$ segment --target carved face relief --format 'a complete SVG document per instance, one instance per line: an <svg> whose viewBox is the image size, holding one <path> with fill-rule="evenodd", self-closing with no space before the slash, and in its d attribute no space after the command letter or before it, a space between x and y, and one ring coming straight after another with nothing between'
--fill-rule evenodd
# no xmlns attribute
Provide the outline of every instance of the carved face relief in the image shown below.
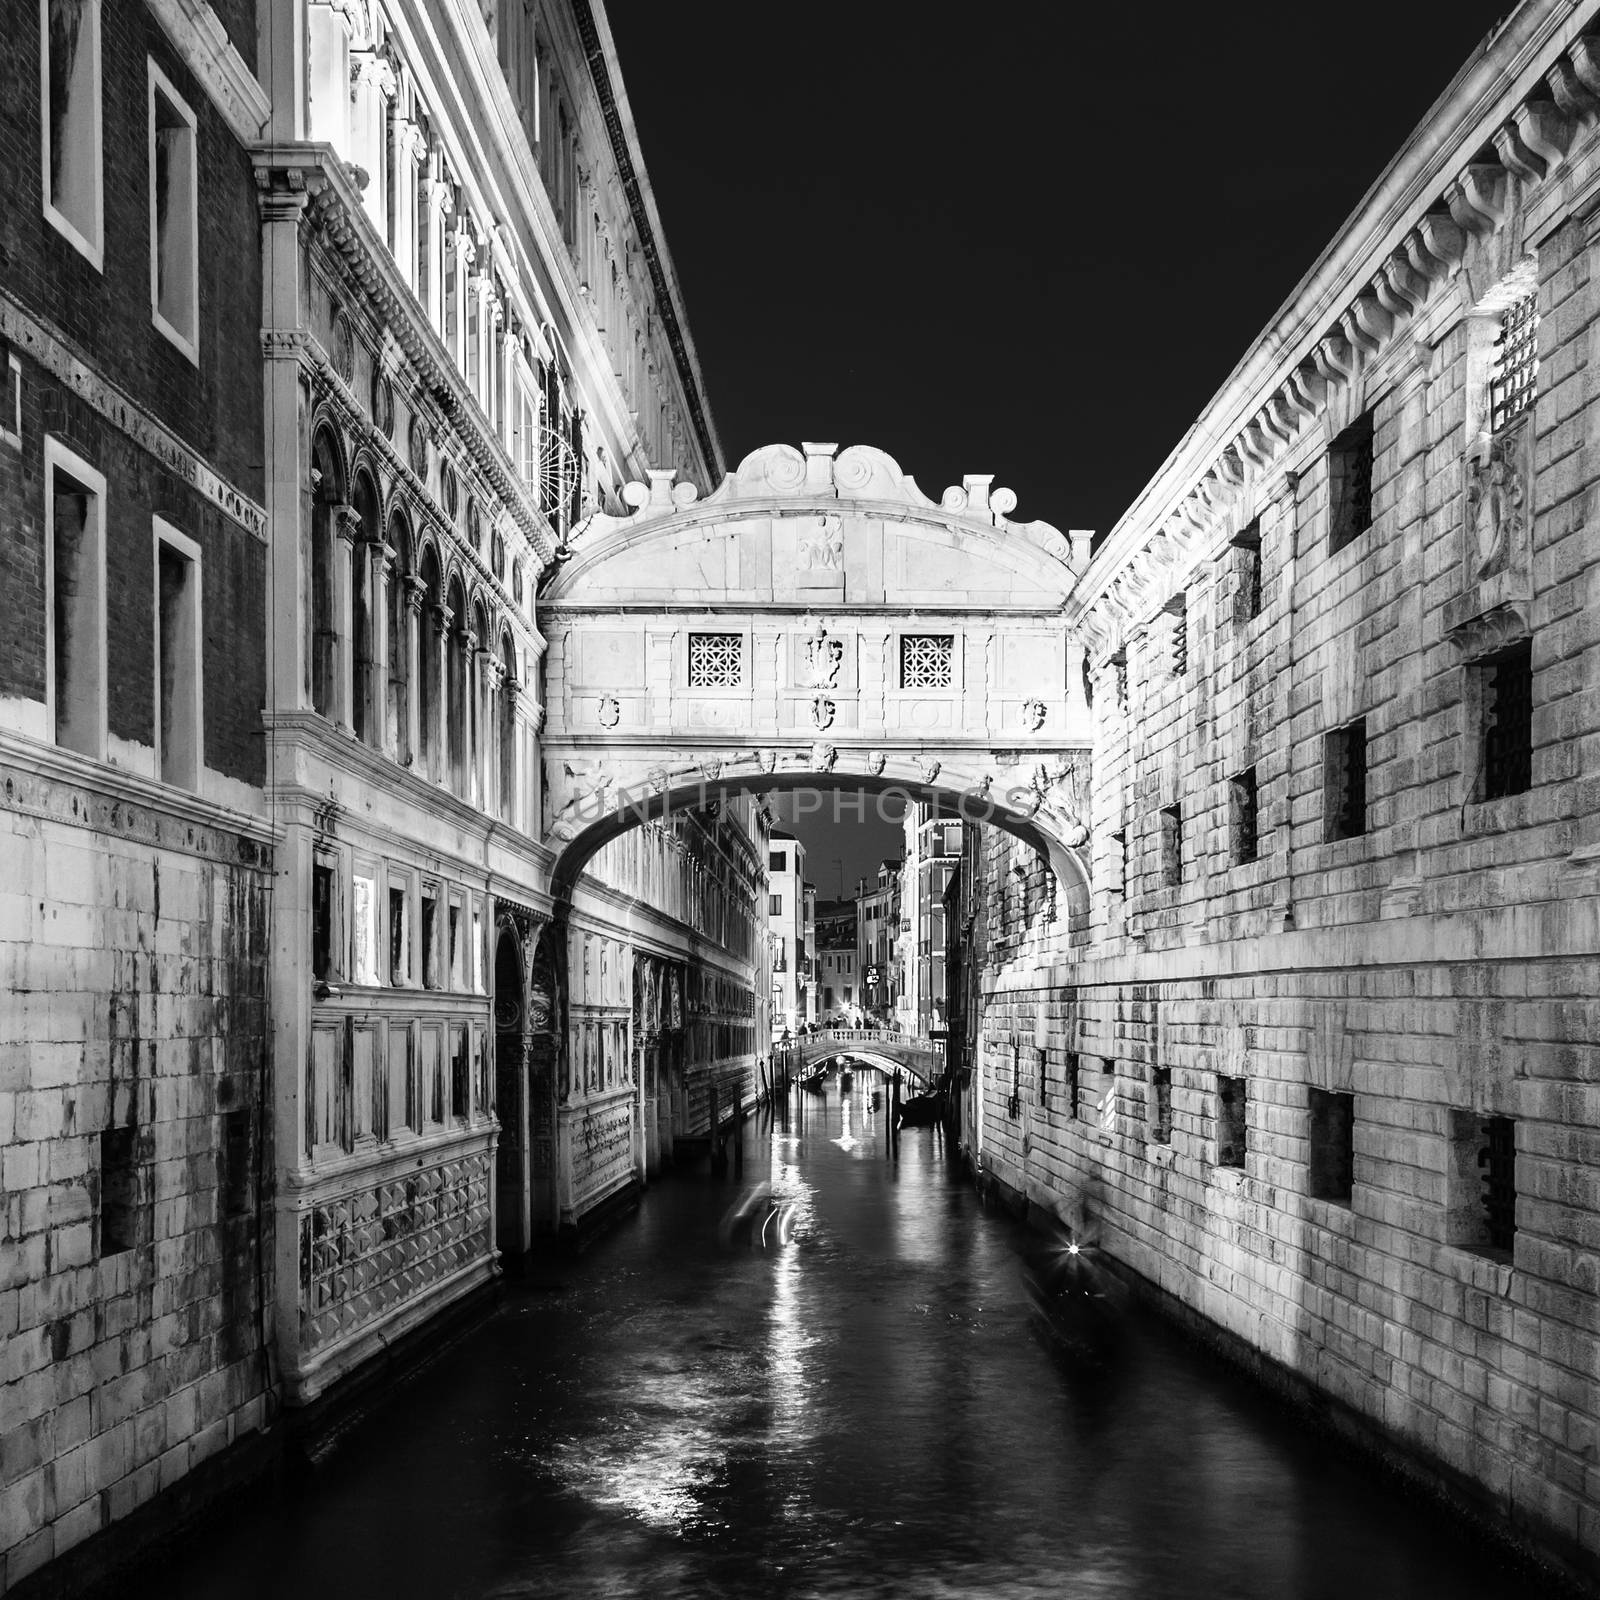
<svg viewBox="0 0 1600 1600"><path fill-rule="evenodd" d="M822 696L816 696L811 703L811 718L815 727L820 731L828 729L833 723L836 713L836 705L832 699Z"/></svg>
<svg viewBox="0 0 1600 1600"><path fill-rule="evenodd" d="M620 703L616 696L608 694L599 701L598 718L602 726L609 728L613 728L617 726L620 720Z"/></svg>
<svg viewBox="0 0 1600 1600"><path fill-rule="evenodd" d="M831 771L837 759L837 749L832 743L818 742L812 746L811 757L811 764L814 769L823 772Z"/></svg>
<svg viewBox="0 0 1600 1600"><path fill-rule="evenodd" d="M936 759L926 755L919 758L918 767L923 782L930 784L936 780L941 769L941 763Z"/></svg>
<svg viewBox="0 0 1600 1600"><path fill-rule="evenodd" d="M771 749L765 749L758 752L758 766L763 773L772 773L776 768L778 761L778 751Z"/></svg>
<svg viewBox="0 0 1600 1600"><path fill-rule="evenodd" d="M874 751L869 754L867 765L867 770L874 776L881 775L886 765L886 755L879 751Z"/></svg>

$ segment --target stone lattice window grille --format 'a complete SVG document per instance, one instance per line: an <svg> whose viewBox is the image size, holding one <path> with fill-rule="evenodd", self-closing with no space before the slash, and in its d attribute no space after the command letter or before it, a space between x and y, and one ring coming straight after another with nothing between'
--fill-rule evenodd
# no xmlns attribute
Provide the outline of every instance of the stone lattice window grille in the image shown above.
<svg viewBox="0 0 1600 1600"><path fill-rule="evenodd" d="M904 634L900 641L900 685L902 689L945 689L953 687L954 635L938 634Z"/></svg>
<svg viewBox="0 0 1600 1600"><path fill-rule="evenodd" d="M1537 290L1533 288L1508 305L1501 314L1499 331L1495 341L1489 387L1490 429L1497 436L1531 407L1536 397L1538 364L1537 345Z"/></svg>
<svg viewBox="0 0 1600 1600"><path fill-rule="evenodd" d="M1324 838L1328 842L1363 835L1367 830L1366 782L1367 776L1367 739L1365 718L1359 718L1326 734L1324 754Z"/></svg>
<svg viewBox="0 0 1600 1600"><path fill-rule="evenodd" d="M688 687L693 688L724 688L742 686L744 678L743 634L735 633L690 633L688 644Z"/></svg>
<svg viewBox="0 0 1600 1600"><path fill-rule="evenodd" d="M1531 640L1524 639L1471 667L1477 679L1480 749L1479 799L1490 800L1528 791L1532 785L1532 681Z"/></svg>
<svg viewBox="0 0 1600 1600"><path fill-rule="evenodd" d="M1230 861L1235 865L1253 862L1258 858L1258 797L1256 771L1252 766L1229 780L1229 827Z"/></svg>
<svg viewBox="0 0 1600 1600"><path fill-rule="evenodd" d="M1353 1094L1330 1092L1312 1088L1309 1092L1310 1193L1313 1197L1348 1206L1353 1194L1353 1159L1354 1099Z"/></svg>
<svg viewBox="0 0 1600 1600"><path fill-rule="evenodd" d="M1334 440L1328 455L1329 496L1329 555L1342 549L1371 526L1373 519L1374 421L1372 411L1368 411L1351 424Z"/></svg>

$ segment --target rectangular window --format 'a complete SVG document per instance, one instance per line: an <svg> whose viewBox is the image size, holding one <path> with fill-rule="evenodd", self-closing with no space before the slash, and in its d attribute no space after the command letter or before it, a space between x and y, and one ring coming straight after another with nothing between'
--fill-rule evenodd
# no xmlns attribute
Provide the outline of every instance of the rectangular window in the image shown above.
<svg viewBox="0 0 1600 1600"><path fill-rule="evenodd" d="M1536 290L1531 290L1504 309L1494 348L1490 384L1490 430L1497 435L1532 406L1537 392L1537 337L1538 323Z"/></svg>
<svg viewBox="0 0 1600 1600"><path fill-rule="evenodd" d="M0 409L0 441L15 449L20 449L22 441L22 402L21 367L18 356L0 341Z"/></svg>
<svg viewBox="0 0 1600 1600"><path fill-rule="evenodd" d="M438 924L438 900L436 890L425 889L421 899L422 950L422 977L424 986L428 988L440 988Z"/></svg>
<svg viewBox="0 0 1600 1600"><path fill-rule="evenodd" d="M934 688L953 688L953 635L933 634L905 634L900 638L900 688L905 689Z"/></svg>
<svg viewBox="0 0 1600 1600"><path fill-rule="evenodd" d="M1183 876L1181 807L1175 805L1162 808L1159 814L1161 870L1163 886L1180 886Z"/></svg>
<svg viewBox="0 0 1600 1600"><path fill-rule="evenodd" d="M389 981L392 986L403 987L410 983L410 936L407 889L403 886L391 884L388 893L388 939Z"/></svg>
<svg viewBox="0 0 1600 1600"><path fill-rule="evenodd" d="M99 270L102 266L103 232L102 119L100 0L40 0L41 34L43 205L45 217Z"/></svg>
<svg viewBox="0 0 1600 1600"><path fill-rule="evenodd" d="M1068 1117L1076 1117L1078 1112L1080 1063L1080 1057L1077 1051L1068 1051L1065 1058L1064 1079L1064 1090Z"/></svg>
<svg viewBox="0 0 1600 1600"><path fill-rule="evenodd" d="M195 790L200 788L202 761L202 700L200 546L157 519L155 526L156 580L156 677L155 700L159 768L163 782Z"/></svg>
<svg viewBox="0 0 1600 1600"><path fill-rule="evenodd" d="M783 915L783 903L782 894L772 892L769 896L769 916L777 917Z"/></svg>
<svg viewBox="0 0 1600 1600"><path fill-rule="evenodd" d="M1254 767L1235 775L1229 782L1229 823L1230 859L1233 864L1253 863L1258 857L1257 808L1257 781Z"/></svg>
<svg viewBox="0 0 1600 1600"><path fill-rule="evenodd" d="M478 903L474 901L470 922L471 934L471 947L468 953L468 962L473 992L481 994L485 992L483 952L482 913Z"/></svg>
<svg viewBox="0 0 1600 1600"><path fill-rule="evenodd" d="M1374 447L1374 418L1369 410L1337 437L1329 451L1329 553L1338 552L1372 525Z"/></svg>
<svg viewBox="0 0 1600 1600"><path fill-rule="evenodd" d="M737 633L720 633L690 633L688 643L688 686L692 688L740 687L744 680L743 634Z"/></svg>
<svg viewBox="0 0 1600 1600"><path fill-rule="evenodd" d="M1111 834L1111 882L1109 886L1113 892L1126 896L1128 890L1128 868L1127 835L1125 830L1120 830Z"/></svg>
<svg viewBox="0 0 1600 1600"><path fill-rule="evenodd" d="M1157 1067L1152 1069L1152 1089L1150 1135L1153 1142L1170 1145L1172 1134L1172 1088L1170 1068Z"/></svg>
<svg viewBox="0 0 1600 1600"><path fill-rule="evenodd" d="M192 360L198 360L198 250L196 117L153 61L149 63L149 153L151 284L152 319L157 327Z"/></svg>
<svg viewBox="0 0 1600 1600"><path fill-rule="evenodd" d="M1481 1116L1474 1112L1453 1111L1450 1120L1450 1141L1447 1189L1448 1202L1447 1237L1452 1244L1508 1260L1516 1232L1516 1156L1514 1119L1501 1116Z"/></svg>
<svg viewBox="0 0 1600 1600"><path fill-rule="evenodd" d="M455 1047L451 1062L451 1116L459 1120L466 1120L470 1114L470 1079L469 1074L470 1026L463 1024L455 1036Z"/></svg>
<svg viewBox="0 0 1600 1600"><path fill-rule="evenodd" d="M1366 803L1367 749L1365 718L1358 719L1326 735L1324 758L1324 798L1325 840L1331 841L1363 835L1367 830Z"/></svg>
<svg viewBox="0 0 1600 1600"><path fill-rule="evenodd" d="M1335 1093L1313 1088L1310 1092L1309 1138L1310 1152L1309 1184L1312 1196L1342 1204L1350 1204L1353 1192L1353 1094Z"/></svg>
<svg viewBox="0 0 1600 1600"><path fill-rule="evenodd" d="M449 987L459 989L466 987L466 976L464 964L464 950L462 942L462 908L459 902L452 901L448 908L448 955Z"/></svg>
<svg viewBox="0 0 1600 1600"><path fill-rule="evenodd" d="M99 1257L105 1258L133 1248L136 1242L137 1196L136 1129L130 1126L104 1130L99 1137Z"/></svg>
<svg viewBox="0 0 1600 1600"><path fill-rule="evenodd" d="M1234 583L1234 622L1242 625L1258 617L1262 606L1260 521L1258 517L1232 539Z"/></svg>
<svg viewBox="0 0 1600 1600"><path fill-rule="evenodd" d="M786 859L783 851L770 851L769 856L769 872L781 872L785 870L786 864Z"/></svg>
<svg viewBox="0 0 1600 1600"><path fill-rule="evenodd" d="M312 869L312 974L315 981L329 982L334 975L332 962L334 945L334 893L335 869L330 863L315 862Z"/></svg>
<svg viewBox="0 0 1600 1600"><path fill-rule="evenodd" d="M252 1153L252 1112L247 1108L239 1108L224 1113L219 1184L221 1214L226 1217L241 1216L249 1209L253 1182Z"/></svg>
<svg viewBox="0 0 1600 1600"><path fill-rule="evenodd" d="M1217 1148L1217 1164L1228 1167L1244 1167L1247 1147L1247 1105L1246 1078L1218 1076Z"/></svg>
<svg viewBox="0 0 1600 1600"><path fill-rule="evenodd" d="M1485 801L1525 792L1531 788L1533 681L1531 659L1532 641L1525 639L1474 665L1480 710L1480 795Z"/></svg>
<svg viewBox="0 0 1600 1600"><path fill-rule="evenodd" d="M107 685L106 680L105 479L54 439L45 440L46 490L47 691L54 741L95 759L105 758Z"/></svg>
<svg viewBox="0 0 1600 1600"><path fill-rule="evenodd" d="M1180 591L1169 599L1164 608L1166 636L1165 645L1165 664L1169 676L1176 678L1186 675L1188 668L1188 628L1186 591Z"/></svg>
<svg viewBox="0 0 1600 1600"><path fill-rule="evenodd" d="M376 986L380 981L380 948L378 886L376 877L357 872L353 877L351 910L352 914L353 957L352 970L354 983L365 986Z"/></svg>

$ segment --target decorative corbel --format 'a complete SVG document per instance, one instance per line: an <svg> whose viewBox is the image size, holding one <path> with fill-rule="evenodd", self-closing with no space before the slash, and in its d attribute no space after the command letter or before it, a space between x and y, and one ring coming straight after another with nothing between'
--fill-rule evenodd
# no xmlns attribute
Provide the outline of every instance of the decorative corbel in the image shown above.
<svg viewBox="0 0 1600 1600"><path fill-rule="evenodd" d="M1522 134L1514 124L1508 122L1495 129L1493 136L1495 154L1500 157L1500 164L1514 177L1521 178L1524 183L1538 183L1545 173L1545 164L1522 141Z"/></svg>
<svg viewBox="0 0 1600 1600"><path fill-rule="evenodd" d="M1339 316L1339 324L1350 344L1359 350L1369 354L1376 354L1381 347L1381 338L1364 323L1358 320L1354 306L1346 308Z"/></svg>
<svg viewBox="0 0 1600 1600"><path fill-rule="evenodd" d="M1562 164L1573 137L1573 130L1565 114L1551 101L1535 100L1519 106L1513 114L1515 128L1523 146L1545 164L1546 176Z"/></svg>
<svg viewBox="0 0 1600 1600"><path fill-rule="evenodd" d="M1299 398L1290 382L1286 382L1268 399L1267 408L1286 441L1292 441L1314 409Z"/></svg>
<svg viewBox="0 0 1600 1600"><path fill-rule="evenodd" d="M1230 442L1218 458L1216 469L1221 480L1231 488L1235 489L1242 485L1245 474L1245 465L1235 444Z"/></svg>
<svg viewBox="0 0 1600 1600"><path fill-rule="evenodd" d="M1545 80L1557 105L1566 116L1574 121L1590 123L1600 116L1600 97L1583 83L1577 73L1569 56L1562 56L1547 71Z"/></svg>
<svg viewBox="0 0 1600 1600"><path fill-rule="evenodd" d="M1499 229L1506 217L1506 167L1497 162L1470 163L1445 191L1446 202L1456 223L1469 232L1485 235Z"/></svg>
<svg viewBox="0 0 1600 1600"><path fill-rule="evenodd" d="M1575 76L1581 84L1596 100L1600 102L1600 41L1590 37L1579 35L1568 47L1566 59L1570 60Z"/></svg>
<svg viewBox="0 0 1600 1600"><path fill-rule="evenodd" d="M1430 286L1427 278L1413 269L1407 260L1398 253L1386 260L1374 285L1374 291L1396 315L1406 316L1420 308L1425 302Z"/></svg>
<svg viewBox="0 0 1600 1600"><path fill-rule="evenodd" d="M1290 373L1289 382L1292 389L1304 404L1308 412L1315 414L1326 403L1328 383L1326 378L1314 365L1303 363Z"/></svg>
<svg viewBox="0 0 1600 1600"><path fill-rule="evenodd" d="M1406 239L1407 256L1417 270L1431 281L1452 272L1464 258L1466 245L1465 233L1452 216L1430 211L1421 218L1417 229Z"/></svg>
<svg viewBox="0 0 1600 1600"><path fill-rule="evenodd" d="M1270 444L1272 454L1276 454L1276 446L1271 445L1271 441L1276 440L1279 444L1286 445L1292 442L1296 430L1292 423L1279 416L1275 411L1273 403L1277 396L1269 396L1267 403L1257 418L1256 425Z"/></svg>
<svg viewBox="0 0 1600 1600"><path fill-rule="evenodd" d="M1333 334L1321 340L1313 353L1313 359L1319 372L1328 383L1348 384L1354 377L1357 371L1358 359L1355 351L1345 337L1339 334Z"/></svg>

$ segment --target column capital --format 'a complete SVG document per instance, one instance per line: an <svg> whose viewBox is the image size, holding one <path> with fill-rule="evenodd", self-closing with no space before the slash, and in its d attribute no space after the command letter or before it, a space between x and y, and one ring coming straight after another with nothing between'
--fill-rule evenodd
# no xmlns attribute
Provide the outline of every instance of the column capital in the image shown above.
<svg viewBox="0 0 1600 1600"><path fill-rule="evenodd" d="M406 605L410 612L420 615L426 598L427 588L425 582L418 577L408 575L403 579Z"/></svg>
<svg viewBox="0 0 1600 1600"><path fill-rule="evenodd" d="M470 655L477 650L478 640L476 633L469 627L463 626L457 631L457 637L466 652Z"/></svg>
<svg viewBox="0 0 1600 1600"><path fill-rule="evenodd" d="M454 612L451 607L442 603L435 603L432 607L433 614L441 633L449 633L454 620Z"/></svg>
<svg viewBox="0 0 1600 1600"><path fill-rule="evenodd" d="M336 535L342 540L353 545L361 529L361 519L355 508L346 502L331 506L331 514Z"/></svg>

